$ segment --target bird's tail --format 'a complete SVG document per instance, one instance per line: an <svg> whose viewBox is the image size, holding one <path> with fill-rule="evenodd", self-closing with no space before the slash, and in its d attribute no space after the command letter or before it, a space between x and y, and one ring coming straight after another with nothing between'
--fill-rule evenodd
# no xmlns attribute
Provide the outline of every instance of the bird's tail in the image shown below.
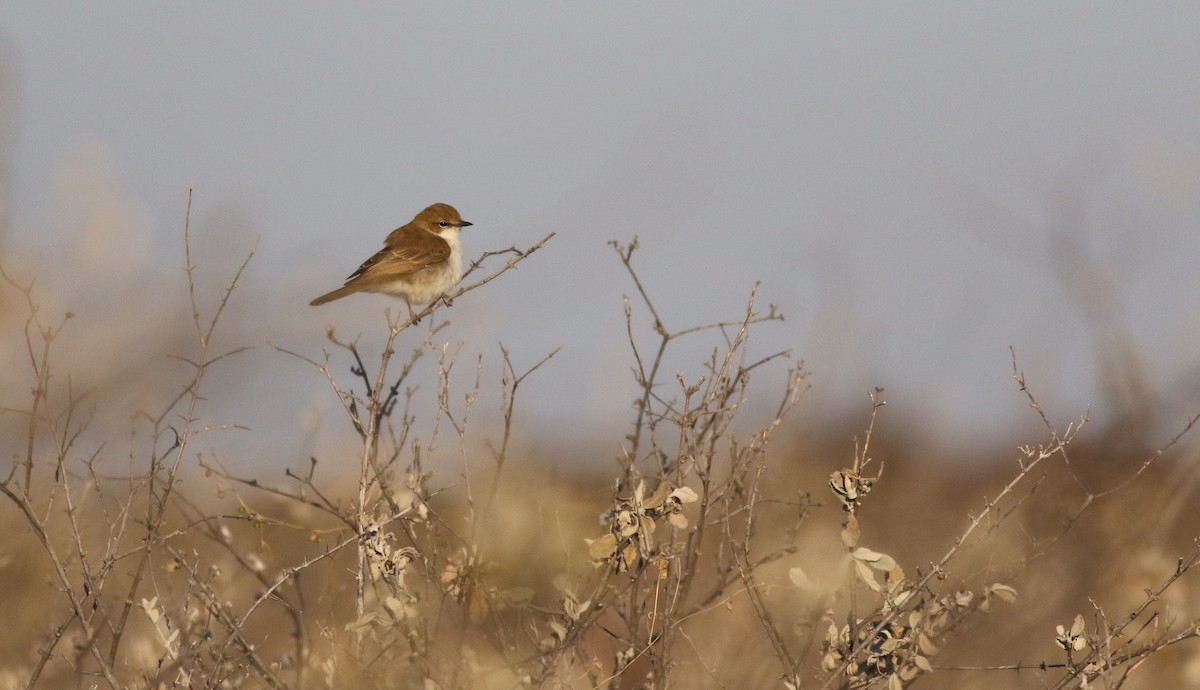
<svg viewBox="0 0 1200 690"><path fill-rule="evenodd" d="M346 285L323 295L310 302L310 306L317 306L341 298L358 291L358 286Z"/></svg>

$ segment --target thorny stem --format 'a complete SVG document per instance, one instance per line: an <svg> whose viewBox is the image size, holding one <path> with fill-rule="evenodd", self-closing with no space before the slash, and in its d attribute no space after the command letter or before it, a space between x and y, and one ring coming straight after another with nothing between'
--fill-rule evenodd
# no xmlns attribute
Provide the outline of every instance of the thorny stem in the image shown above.
<svg viewBox="0 0 1200 690"><path fill-rule="evenodd" d="M74 615L54 630L52 643L41 653L29 686L36 681L67 626L75 620L84 636L78 648L95 659L98 671L112 687L122 687L114 671L129 618L149 568L151 547L169 537L163 533L168 507L181 468L188 440L199 431L193 429L202 378L210 365L246 348L240 348L206 360L205 355L216 325L252 256L252 250L231 280L206 329L202 325L195 297L194 268L190 251L190 215L192 192L190 188L184 232L186 263L193 317L202 356L194 363L191 381L153 423L152 446L144 486L147 492L143 545L123 556L115 552L133 501L121 507L122 517L114 524L110 549L97 569L90 564L77 512L70 472L64 463L87 423L77 422L74 416L79 399L67 383L67 411L56 423L64 426L53 435L56 450L55 483L50 487L49 503L60 490L65 496L65 513L83 583L77 586L60 551L47 534L47 519L32 512L34 441L39 432L40 408L49 395L49 348L63 326L48 329L41 324L31 288L17 285L5 273L3 277L24 293L30 314L26 327L27 344L37 384L34 389L27 445L25 482L23 486L11 485L12 475L0 483L0 491L15 503L22 511L51 562ZM139 556L132 568L119 613L110 615L101 596L107 576L116 562L133 553ZM158 451L165 416L187 397L188 407L182 415L182 430L167 426L174 434L174 442L160 455ZM94 464L99 456L99 449L84 461L93 481L97 480ZM43 344L40 356L35 353L31 328L35 328ZM110 636L107 653L101 651L99 635L106 629ZM97 616L105 621L102 627L92 625ZM93 604L85 610L84 601L90 599ZM174 452L174 462L166 460ZM130 487L136 492L138 482Z"/></svg>
<svg viewBox="0 0 1200 690"><path fill-rule="evenodd" d="M869 394L872 402L870 419L864 434L864 439L860 450L855 456L853 471L856 475L865 471L866 467L871 461L869 450L879 410L887 404L881 395L885 392L883 387L876 387ZM877 481L882 478L883 464L881 460L880 467L872 481Z"/></svg>
<svg viewBox="0 0 1200 690"><path fill-rule="evenodd" d="M984 522L990 518L999 505L1041 463L1053 457L1065 455L1067 447L1089 418L1083 417L1078 424L1072 424L1062 433L1050 422L1045 412L1036 399L1018 368L1015 349L1011 348L1012 377L1027 400L1030 407L1036 411L1051 436L1050 445L1024 449L1026 456L1019 464L1020 469L1017 475L1004 486L994 498L986 501L981 512L972 518L968 525L940 560L933 564L925 574L908 589L913 592L925 591L933 579L942 575L945 567L960 551L968 539ZM821 684L823 689L841 686L843 675L879 634L907 609L903 607L896 607L878 619L869 631L855 639L862 640L853 644L840 666ZM1190 419L1185 428L1136 470L1134 477L1146 470L1150 463L1179 441L1200 419L1199 415ZM1094 496L1090 496L1084 507L1090 503Z"/></svg>
<svg viewBox="0 0 1200 690"><path fill-rule="evenodd" d="M350 351L356 360L351 373L363 379L366 389L366 416L357 414L357 398L331 381L363 442L359 468L358 487L355 509L355 527L359 541L356 571L355 619L361 621L366 612L366 592L370 568L367 547L367 521L370 510L370 489L377 478L382 485L384 479L378 472L378 453L381 431L384 421L392 412L402 383L411 368L411 364L404 369L396 383L384 392L387 385L389 364L394 353L395 341L400 334L461 296L486 284L515 267L543 246L557 233L551 232L534 245L524 250L513 248L486 252L472 263L464 275L464 279L480 267L485 259L491 256L511 253L517 255L498 270L415 312L410 308L406 317L393 316L390 308L385 310L388 333L373 382L355 344L337 341L332 326L326 331L330 341ZM355 644L356 654L360 656L365 628L358 625ZM328 375L328 365L317 365Z"/></svg>
<svg viewBox="0 0 1200 690"><path fill-rule="evenodd" d="M732 578L721 575L710 600L733 581L741 578L749 590L757 591L748 548L723 543L710 555L709 528L714 526L714 506L726 503L725 531L738 514L744 523L747 540L753 536L754 497L761 472L747 477L751 461L760 458L766 443L802 390L803 375L798 368L789 374L787 392L775 418L744 448L734 439L728 439L731 467L718 467L717 459L733 419L743 402L751 370L790 353L782 351L747 364L746 347L750 325L781 318L773 304L765 314L755 311L756 284L748 300L743 318L675 331L668 329L631 262L638 245L636 237L629 245L610 242L634 283L639 297L653 320L652 329L658 336L653 358L644 358L634 333L632 304L628 296L623 300L627 335L635 363L634 374L639 390L634 422L620 461L622 474L615 489L620 493L639 483L637 465L647 453L653 460L651 467L656 478L682 486L694 475L698 490L695 527L675 549L656 556L631 579L624 597L614 594L611 600L622 601L616 613L628 631L622 643L650 657L656 688L669 686L669 649L682 621L707 605L689 602L691 589L703 554L718 557ZM679 400L667 400L656 389L669 345L682 336L715 329L724 336L724 347L713 352L705 375L692 384L677 373ZM660 596L660 580L656 579L651 602L644 599L642 586L635 586L656 563L671 584L666 603ZM659 422L670 422L676 430L674 457L659 446L656 434ZM642 649L638 628L649 617L652 640ZM782 636L772 638L782 646ZM766 606L761 596L756 604ZM631 663L627 658L619 666Z"/></svg>
<svg viewBox="0 0 1200 690"><path fill-rule="evenodd" d="M255 252L251 250L237 270L223 294L206 328L202 327L200 314L195 297L195 266L191 260L190 219L192 191L189 187L187 209L185 216L184 239L187 277L195 326L200 348L200 357L194 362L187 362L194 367L193 378L187 387L188 405L182 416L182 431L175 431L175 441L166 453L174 452L174 461L168 468L160 491L156 487L162 467L157 460L152 460L147 487L148 502L145 528L147 542L153 542L166 520L166 509L180 470L188 442L194 433L192 427L196 420L196 406L201 397L201 385L209 366L229 356L251 348L242 347L206 360L204 355L208 350L214 329ZM135 595L150 563L151 549L142 551L131 581L109 651L110 663L115 661L122 635L136 599ZM155 427L157 435L161 422L173 407L173 403L160 416Z"/></svg>
<svg viewBox="0 0 1200 690"><path fill-rule="evenodd" d="M492 508L499 486L499 482L506 459L511 436L516 404L516 398L519 386L525 379L545 364L562 350L562 345L556 348L518 376L511 362L509 351L500 343L503 362L510 382L506 392L506 398L502 406L504 423L502 437L499 449L491 448L495 465L488 497L482 515L485 522L490 518Z"/></svg>
<svg viewBox="0 0 1200 690"><path fill-rule="evenodd" d="M637 345L632 322L632 308L628 296L623 300L627 334L635 361L635 379L641 389L640 398L635 402L636 413L632 432L625 438L629 443L621 459L622 478L617 489L628 490L633 485L634 466L638 461L644 434L648 434L652 441L659 418L652 414L652 404L656 400L670 406L664 401L658 400L654 391L667 349L672 341L683 336L699 332L738 326L742 335L746 326L762 322L784 319L771 304L766 315L755 313L747 320L720 322L687 328L673 333L668 330L632 264L633 253L640 247L636 236L627 246L614 240L607 243L614 249L635 285L643 303L653 318L652 328L660 338L648 371ZM737 350L731 346L729 352L733 353Z"/></svg>
<svg viewBox="0 0 1200 690"><path fill-rule="evenodd" d="M1048 447L1040 448L1029 462L1023 464L1017 475L1004 486L994 498L986 501L983 510L970 521L967 527L956 539L949 549L910 589L914 592L922 592L933 579L943 572L944 568L958 553L963 545L981 524L989 518L999 503L1006 497L1043 461L1061 453L1080 427L1072 425L1064 436L1059 436L1056 430L1052 430L1053 443ZM879 617L869 631L851 639L855 640L839 668L827 677L821 688L831 688L837 686L849 667L877 637L885 629L905 611L904 607L897 607ZM1014 379L1031 404L1045 419L1017 366L1014 352L1012 362Z"/></svg>

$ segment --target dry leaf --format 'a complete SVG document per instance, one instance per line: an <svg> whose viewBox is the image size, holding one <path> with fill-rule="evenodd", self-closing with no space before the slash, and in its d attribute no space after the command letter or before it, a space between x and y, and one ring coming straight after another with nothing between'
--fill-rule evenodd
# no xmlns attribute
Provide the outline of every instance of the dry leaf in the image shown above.
<svg viewBox="0 0 1200 690"><path fill-rule="evenodd" d="M694 490L688 487L680 487L671 492L671 498L672 498L683 504L692 503L698 501L698 496Z"/></svg>
<svg viewBox="0 0 1200 690"><path fill-rule="evenodd" d="M643 501L641 501L641 506L645 509L655 509L661 507L665 502L667 497L670 492L670 486L668 482L662 481L651 495Z"/></svg>
<svg viewBox="0 0 1200 690"><path fill-rule="evenodd" d="M803 590L813 593L819 592L819 587L807 574L801 567L794 567L789 570L788 576L791 582L798 587Z"/></svg>
<svg viewBox="0 0 1200 690"><path fill-rule="evenodd" d="M858 547L851 555L856 561L867 563L877 570L886 571L890 571L897 567L895 560L891 557L885 554L873 551L864 547Z"/></svg>
<svg viewBox="0 0 1200 690"><path fill-rule="evenodd" d="M987 590L1006 603L1010 604L1015 602L1017 598L1017 591L1011 587L1003 584L995 583Z"/></svg>
<svg viewBox="0 0 1200 690"><path fill-rule="evenodd" d="M882 588L880 584L876 579L869 565L855 558L854 563L859 578L872 590L876 592L880 592Z"/></svg>
<svg viewBox="0 0 1200 690"><path fill-rule="evenodd" d="M617 541L615 535L611 534L607 534L595 539L584 539L588 546L588 552L591 559L597 561L604 561L609 560L615 555L617 548Z"/></svg>

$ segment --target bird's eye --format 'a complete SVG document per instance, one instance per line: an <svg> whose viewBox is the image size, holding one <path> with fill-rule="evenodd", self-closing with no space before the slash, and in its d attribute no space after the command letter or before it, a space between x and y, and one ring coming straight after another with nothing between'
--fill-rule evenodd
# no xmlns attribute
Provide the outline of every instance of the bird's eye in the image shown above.
<svg viewBox="0 0 1200 690"><path fill-rule="evenodd" d="M439 226L444 228L449 226L450 225L448 221L443 220L438 223Z"/></svg>

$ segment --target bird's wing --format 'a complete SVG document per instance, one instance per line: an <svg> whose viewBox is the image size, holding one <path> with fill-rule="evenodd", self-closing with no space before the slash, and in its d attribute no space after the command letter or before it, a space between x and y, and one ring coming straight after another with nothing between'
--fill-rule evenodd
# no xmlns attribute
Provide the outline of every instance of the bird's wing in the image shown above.
<svg viewBox="0 0 1200 690"><path fill-rule="evenodd" d="M347 282L360 278L378 278L408 275L447 260L451 253L450 245L438 235L422 231L414 231L408 236L398 236L399 230L388 237L388 245L367 260L352 274L348 277Z"/></svg>

